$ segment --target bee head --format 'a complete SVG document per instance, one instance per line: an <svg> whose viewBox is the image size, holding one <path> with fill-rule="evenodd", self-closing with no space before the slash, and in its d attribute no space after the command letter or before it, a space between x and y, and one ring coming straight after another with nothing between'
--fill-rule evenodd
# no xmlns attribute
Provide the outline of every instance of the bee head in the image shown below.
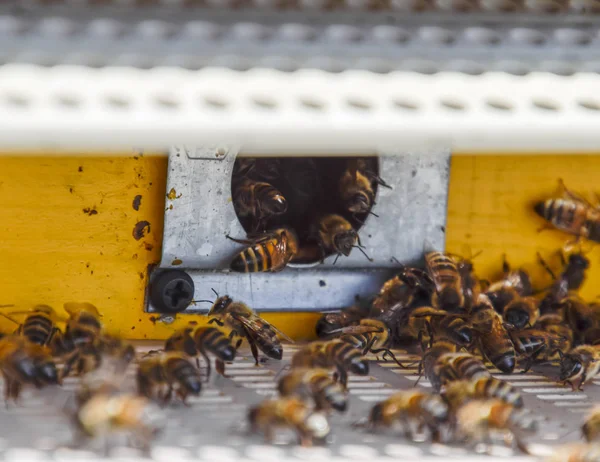
<svg viewBox="0 0 600 462"><path fill-rule="evenodd" d="M517 329L521 329L525 328L530 321L530 317L528 313L524 309L520 309L519 303L517 305L505 311L504 316L506 322L512 325Z"/></svg>
<svg viewBox="0 0 600 462"><path fill-rule="evenodd" d="M230 306L233 301L228 295L223 295L225 296L218 297L213 304L208 314L211 315L224 313L226 309Z"/></svg>
<svg viewBox="0 0 600 462"><path fill-rule="evenodd" d="M545 202L543 201L536 203L533 208L534 208L535 213L544 218L545 218Z"/></svg>
<svg viewBox="0 0 600 462"><path fill-rule="evenodd" d="M560 372L560 380L566 380L571 379L579 375L583 369L583 365L578 359L571 355L565 355L561 357Z"/></svg>
<svg viewBox="0 0 600 462"><path fill-rule="evenodd" d="M350 372L351 372L358 375L368 375L369 371L369 366L368 362L362 359L358 358L357 360L352 362L349 368Z"/></svg>
<svg viewBox="0 0 600 462"><path fill-rule="evenodd" d="M572 268L583 269L587 269L589 266L589 259L584 256L583 254L579 253L574 253L569 256L568 261L568 266Z"/></svg>
<svg viewBox="0 0 600 462"><path fill-rule="evenodd" d="M465 325L461 328L456 331L456 332L458 343L466 345L470 345L472 343L473 339L473 331L470 327Z"/></svg>
<svg viewBox="0 0 600 462"><path fill-rule="evenodd" d="M36 365L37 379L40 383L40 385L44 385L59 384L58 372L54 363L49 361L50 362L43 362Z"/></svg>
<svg viewBox="0 0 600 462"><path fill-rule="evenodd" d="M347 256L349 255L353 247L356 243L357 239L357 233L353 228L352 230L341 232L336 234L334 238L334 245L337 252Z"/></svg>
<svg viewBox="0 0 600 462"><path fill-rule="evenodd" d="M347 208L350 212L355 213L364 213L368 212L371 204L371 201L367 194L363 192L357 192L353 197L348 200L347 204Z"/></svg>
<svg viewBox="0 0 600 462"><path fill-rule="evenodd" d="M275 215L282 214L286 212L288 207L287 201L283 195L279 194L275 194L271 199L268 206L270 212Z"/></svg>

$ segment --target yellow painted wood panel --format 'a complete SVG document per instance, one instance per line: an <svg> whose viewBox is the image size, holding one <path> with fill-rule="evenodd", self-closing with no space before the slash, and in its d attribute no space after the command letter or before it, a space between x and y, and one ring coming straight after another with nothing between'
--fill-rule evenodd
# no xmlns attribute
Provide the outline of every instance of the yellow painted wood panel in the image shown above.
<svg viewBox="0 0 600 462"><path fill-rule="evenodd" d="M556 231L536 231L544 224L544 220L535 214L532 207L535 202L558 195L558 178L562 178L569 188L593 199L596 192L600 193L600 156L590 155L565 155L539 156L523 155L479 156L453 155L451 163L446 242L447 251L463 255L484 251L474 261L478 275L492 280L501 276L501 254L506 253L510 263L515 267L522 266L531 272L537 288L547 287L552 280L536 261L536 252L540 252L553 268L560 270L561 264L556 253L572 236ZM600 277L600 246L587 243L583 246L591 263L588 279L581 292L586 299L593 299L600 293L595 283Z"/></svg>
<svg viewBox="0 0 600 462"><path fill-rule="evenodd" d="M148 266L160 261L165 201L167 155L88 156L43 156L25 152L22 156L0 155L0 279L0 304L14 304L15 308L4 308L6 313L16 310L26 310L41 302L60 310L66 301L88 301L97 305L109 330L128 338L144 339L163 338L192 321L203 323L208 319L204 316L181 316L171 325L153 322L154 316L143 312ZM274 313L264 317L295 338L307 338L313 335L317 315L304 313L291 315ZM140 240L134 239L133 230L139 221L148 221L151 229ZM0 329L11 332L15 326L5 319L0 319ZM134 210L133 203L137 195L142 195L139 210Z"/></svg>

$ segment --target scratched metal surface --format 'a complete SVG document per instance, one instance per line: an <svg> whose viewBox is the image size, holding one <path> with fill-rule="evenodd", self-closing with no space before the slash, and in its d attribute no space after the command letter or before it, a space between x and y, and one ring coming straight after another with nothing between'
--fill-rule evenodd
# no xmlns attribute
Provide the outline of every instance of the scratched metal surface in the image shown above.
<svg viewBox="0 0 600 462"><path fill-rule="evenodd" d="M406 152L383 151L379 156L380 172L393 189L378 188L375 207L371 210L379 217L370 216L359 230L360 241L374 261L370 262L357 251L333 264L334 258L327 258L325 263L314 268L287 268L279 274L255 274L250 276L228 272L229 262L242 247L224 237L228 235L243 238L245 234L232 205L230 184L234 161L240 148L232 146L204 150L177 146L170 151L167 187L167 193L171 193L166 203L162 258L160 268L177 268L187 270L194 280L196 288L194 299L213 299L212 287L219 293L237 293L240 299L253 300L252 307L260 311L282 308L320 311L344 307L352 303L355 295L366 296L376 292L389 275L389 270L398 264L389 258L393 255L398 261L415 263L421 260L425 240L439 250L444 247L450 151L445 149ZM188 312L194 312L209 307L191 306ZM273 287L278 287L278 297L272 297Z"/></svg>
<svg viewBox="0 0 600 462"><path fill-rule="evenodd" d="M504 375L499 376L520 389L527 407L543 418L538 434L526 440L536 457L526 457L500 445L488 447L489 455L459 446L433 445L426 442L411 442L394 433L369 434L350 425L365 417L372 405L398 390L412 388L417 378L415 369L404 370L389 362L372 361L369 377L351 376L349 384L350 406L347 414L332 416L332 438L327 446L309 449L296 446L285 432L279 434L274 445L265 445L260 435L247 436L245 421L247 407L275 395L275 375L300 345L286 345L283 361L270 361L256 368L248 351L243 349L234 363L228 365L226 371L230 378L220 377L205 387L200 397L190 400L190 406L173 405L167 409L168 423L165 433L155 441L152 452L153 460L197 460L233 462L239 460L283 461L316 460L362 460L387 461L400 458L406 461L419 460L441 460L455 457L470 461L503 459L531 461L551 452L554 445L579 439L578 429L584 412L599 398L600 383L590 383L584 392L573 392L536 373ZM77 379L69 378L60 391L46 390L41 392L27 391L20 406L0 410L0 460L94 460L100 457L103 446L96 441L80 450L67 449L72 437L66 416L60 410L77 385ZM111 445L111 458L118 460L136 460L142 456L117 438ZM401 361L409 362L417 358L399 349L396 354ZM128 372L129 384L133 388L134 365ZM421 380L417 386L427 389L431 386L426 380ZM157 346L146 345L139 350L146 350Z"/></svg>

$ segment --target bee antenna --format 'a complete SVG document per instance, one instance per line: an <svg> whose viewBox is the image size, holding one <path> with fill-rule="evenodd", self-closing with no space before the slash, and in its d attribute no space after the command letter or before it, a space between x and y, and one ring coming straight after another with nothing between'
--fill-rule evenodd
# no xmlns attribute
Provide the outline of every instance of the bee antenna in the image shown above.
<svg viewBox="0 0 600 462"><path fill-rule="evenodd" d="M213 304L214 302L215 301L207 300L192 300L192 302L199 303L203 302L208 303L209 303Z"/></svg>
<svg viewBox="0 0 600 462"><path fill-rule="evenodd" d="M1 313L0 312L0 316L1 316L7 319L17 325L20 325L20 323L16 321L9 316L5 314Z"/></svg>
<svg viewBox="0 0 600 462"><path fill-rule="evenodd" d="M214 292L217 297L218 299L219 295L218 292L213 288L210 289Z"/></svg>
<svg viewBox="0 0 600 462"><path fill-rule="evenodd" d="M366 252L364 251L362 246L352 246L358 248L361 253L369 260L367 261L373 262L374 260L368 256Z"/></svg>
<svg viewBox="0 0 600 462"><path fill-rule="evenodd" d="M375 217L379 218L379 215L378 215L371 211L367 212L371 215L375 216Z"/></svg>
<svg viewBox="0 0 600 462"><path fill-rule="evenodd" d="M4 305L0 305L0 308L14 307L14 304L6 304Z"/></svg>
<svg viewBox="0 0 600 462"><path fill-rule="evenodd" d="M340 257L340 253L339 252L336 256L335 261L334 259L333 265L335 265L339 257Z"/></svg>

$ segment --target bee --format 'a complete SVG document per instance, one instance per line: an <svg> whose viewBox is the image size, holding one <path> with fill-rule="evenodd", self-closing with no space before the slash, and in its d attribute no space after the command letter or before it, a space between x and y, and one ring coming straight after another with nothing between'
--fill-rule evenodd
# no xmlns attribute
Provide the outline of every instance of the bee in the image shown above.
<svg viewBox="0 0 600 462"><path fill-rule="evenodd" d="M562 314L547 314L541 316L534 327L542 330L551 334L554 334L563 339L564 347L560 350L564 351L568 351L572 348L574 340L574 335L572 329L565 323Z"/></svg>
<svg viewBox="0 0 600 462"><path fill-rule="evenodd" d="M305 402L295 397L264 401L257 406L250 409L248 416L248 420L253 433L263 432L267 443L274 441L276 427L287 427L295 431L302 446L311 446L316 442L323 442L330 433L329 423L324 413L314 410Z"/></svg>
<svg viewBox="0 0 600 462"><path fill-rule="evenodd" d="M367 360L363 359L361 351L355 348L350 344L338 339L333 340L312 342L296 352L293 356L291 362L291 367L296 368L300 367L307 368L335 368L337 373L337 377L344 388L347 388L348 375L348 371L358 375L368 375L369 371L369 365Z"/></svg>
<svg viewBox="0 0 600 462"><path fill-rule="evenodd" d="M499 313L503 313L506 306L513 301L521 297L528 297L532 295L533 291L530 276L524 269L512 270L506 258L506 255L503 255L503 279L490 285L485 292L494 307Z"/></svg>
<svg viewBox="0 0 600 462"><path fill-rule="evenodd" d="M441 395L448 404L453 413L461 406L468 401L475 399L498 399L517 408L523 407L523 400L521 395L517 389L505 381L489 376L480 376L470 380L465 380L451 381L444 386L441 391Z"/></svg>
<svg viewBox="0 0 600 462"><path fill-rule="evenodd" d="M481 294L477 304L473 307L471 321L474 329L478 332L479 342L479 347L482 353L496 368L505 373L510 373L514 370L516 363L516 353L508 331L505 326L503 319L494 309L486 295Z"/></svg>
<svg viewBox="0 0 600 462"><path fill-rule="evenodd" d="M550 275L554 281L547 294L540 302L540 313L543 314L551 313L557 310L557 305L561 302L568 296L570 291L578 290L585 280L585 273L589 266L589 259L580 253L572 253L566 262L561 251L559 254L564 268L561 274L557 277L539 253L537 254L539 262Z"/></svg>
<svg viewBox="0 0 600 462"><path fill-rule="evenodd" d="M587 331L594 328L598 327L599 312L595 306L586 302L576 295L572 294L563 299L556 307L563 312L564 319L571 329L575 337L575 343L583 343Z"/></svg>
<svg viewBox="0 0 600 462"><path fill-rule="evenodd" d="M428 306L430 299L430 294L433 290L433 283L428 274L418 268L402 267L399 273L384 283L377 297L373 300L370 312L368 317L375 318L379 318L383 316L391 316L397 311L402 311L412 305L421 303Z"/></svg>
<svg viewBox="0 0 600 462"><path fill-rule="evenodd" d="M283 348L278 338L278 334L291 343L294 342L277 329L259 316L249 307L245 304L241 302L234 302L229 296L225 295L217 298L213 304L208 314L210 318L209 323L215 322L221 326L226 325L233 330L231 331L230 338L236 335L246 339L250 345L253 356L257 365L259 364L258 349L270 358L281 360L283 353Z"/></svg>
<svg viewBox="0 0 600 462"><path fill-rule="evenodd" d="M108 433L121 432L129 432L141 444L143 453L149 455L151 442L158 436L165 426L166 419L159 408L151 401L144 397L131 394L115 394L95 393L83 403L76 412L73 420L80 437L87 439L102 436L106 437ZM83 438L76 438L76 442L79 446Z"/></svg>
<svg viewBox="0 0 600 462"><path fill-rule="evenodd" d="M592 442L598 440L600 436L600 406L594 406L588 414L582 427L582 433L587 442Z"/></svg>
<svg viewBox="0 0 600 462"><path fill-rule="evenodd" d="M237 158L233 176L239 178L243 177L258 181L269 181L278 179L281 175L281 167L279 159L266 157L264 158Z"/></svg>
<svg viewBox="0 0 600 462"><path fill-rule="evenodd" d="M541 360L548 361L557 355L559 351L567 350L569 345L567 339L558 335L540 329L530 328L532 329L514 330L509 331L511 339L517 353L525 357L526 362L523 367L525 371L528 371L534 363Z"/></svg>
<svg viewBox="0 0 600 462"><path fill-rule="evenodd" d="M62 373L62 377L67 377L73 368L78 376L98 369L102 365L110 366L116 373L124 373L128 366L135 357L135 349L132 345L117 337L112 336L103 334L91 343L80 345L77 350L77 354L72 356L65 363Z"/></svg>
<svg viewBox="0 0 600 462"><path fill-rule="evenodd" d="M141 361L138 368L136 379L139 393L147 398L159 400L164 404L168 403L172 398L173 390L185 405L188 395L198 396L202 388L202 378L198 369L194 367L183 352L171 351L153 357L149 357Z"/></svg>
<svg viewBox="0 0 600 462"><path fill-rule="evenodd" d="M554 228L570 234L596 242L600 242L600 211L597 206L592 205L583 197L567 189L562 179L559 179L559 187L563 192L563 198L551 199L539 202L534 205L534 211L549 223L549 224L540 229Z"/></svg>
<svg viewBox="0 0 600 462"><path fill-rule="evenodd" d="M321 410L328 411L332 409L342 412L346 411L348 400L343 386L331 378L327 369L313 368L297 368L280 378L278 385L278 389L280 396L285 397L296 396L303 399L310 399L315 402L315 410Z"/></svg>
<svg viewBox="0 0 600 462"><path fill-rule="evenodd" d="M567 354L563 354L560 349L558 352L561 358L560 365L560 381L571 385L573 390L582 390L585 383L595 377L600 371L600 345L581 345L570 350Z"/></svg>
<svg viewBox="0 0 600 462"><path fill-rule="evenodd" d="M503 312L503 316L506 322L518 329L523 329L528 326L534 326L540 315L540 313L537 299L530 296L528 297L521 297L515 299L506 305Z"/></svg>
<svg viewBox="0 0 600 462"><path fill-rule="evenodd" d="M364 251L357 232L347 220L339 215L334 214L325 215L319 219L313 234L317 236L317 242L321 252L321 262L328 256L332 254L336 254L336 258L334 264L341 255L348 256L350 255L352 248L358 248L369 261L373 261Z"/></svg>
<svg viewBox="0 0 600 462"><path fill-rule="evenodd" d="M207 366L207 377L210 377L211 371L211 363L208 353L216 355L216 368L218 373L225 376L225 361L231 361L235 358L237 347L232 345L230 339L219 329L212 327L199 327L194 333L192 338L193 328L187 328L177 331L165 341L165 351L179 351L196 360L196 367L200 367L198 355L202 355L206 362ZM243 341L240 339L238 345Z"/></svg>
<svg viewBox="0 0 600 462"><path fill-rule="evenodd" d="M489 377L490 374L485 365L479 358L465 352L458 352L450 353L441 354L433 363L427 376L431 383L434 390L439 392L444 385L453 381L465 379L473 379L483 377Z"/></svg>
<svg viewBox="0 0 600 462"><path fill-rule="evenodd" d="M451 312L464 312L465 299L463 292L463 286L462 279L455 260L450 256L438 251L430 251L425 253L425 259L427 270L435 285L435 293L433 294L432 301L434 307Z"/></svg>
<svg viewBox="0 0 600 462"><path fill-rule="evenodd" d="M534 431L537 427L537 422L528 411L522 408L518 409L514 406L498 399L490 399L488 400L475 400L467 402L456 411L457 436L467 440L472 443L485 442L490 441L492 432L502 432L506 435L510 435L518 448L527 455L529 450L514 431Z"/></svg>
<svg viewBox="0 0 600 462"><path fill-rule="evenodd" d="M440 367L441 364L440 360L444 355L457 352L458 346L446 340L438 340L434 341L432 337L430 347L426 349L421 361L419 364L419 376L423 372L432 385L433 389L438 393L445 381L446 376L441 374Z"/></svg>
<svg viewBox="0 0 600 462"><path fill-rule="evenodd" d="M363 214L369 212L374 202L375 194L372 185L371 180L359 170L356 160L350 161L347 169L343 172L339 182L339 196L342 202L344 209L354 214Z"/></svg>
<svg viewBox="0 0 600 462"><path fill-rule="evenodd" d="M273 217L284 214L288 208L288 204L286 199L281 192L269 183L261 181L257 181L249 179L243 179L237 186L235 190L233 199L234 207L238 216L243 217L251 216L255 221L255 230L259 229L261 224Z"/></svg>
<svg viewBox="0 0 600 462"><path fill-rule="evenodd" d="M18 336L7 336L0 339L0 370L4 378L4 387L5 401L18 401L23 386L32 385L37 388L60 383L59 375L56 366L51 357L48 350L40 345L29 342L26 338Z"/></svg>
<svg viewBox="0 0 600 462"><path fill-rule="evenodd" d="M369 306L362 306L358 303L340 311L328 313L324 313L319 319L316 324L316 331L317 337L321 338L330 336L333 332L345 327L358 323L363 318L367 317L369 313Z"/></svg>
<svg viewBox="0 0 600 462"><path fill-rule="evenodd" d="M295 232L288 228L281 228L268 232L253 240L240 240L226 236L235 242L248 246L233 259L230 265L230 269L235 272L277 272L283 270L293 257L297 254L299 243Z"/></svg>
<svg viewBox="0 0 600 462"><path fill-rule="evenodd" d="M359 325L343 328L339 330L342 334L339 339L351 345L355 348L362 351L363 356L369 353L376 354L383 353L383 357L389 356L398 364L403 367L396 358L390 348L391 341L390 330L384 322L374 319L367 318L360 321Z"/></svg>
<svg viewBox="0 0 600 462"><path fill-rule="evenodd" d="M460 315L455 315L443 310L436 309L428 306L423 306L412 309L408 315L408 321L400 331L416 338L421 346L422 351L426 351L426 346L432 337L446 339L460 346L467 346L472 343L474 334L469 322L466 318Z"/></svg>
<svg viewBox="0 0 600 462"><path fill-rule="evenodd" d="M397 392L385 400L377 404L371 409L369 417L369 424L371 428L384 427L391 427L397 424L402 425L406 438L413 439L413 427L415 423L420 427L425 426L429 429L434 443L440 440L440 428L449 418L449 407L439 395L431 394L418 390L409 390Z"/></svg>
<svg viewBox="0 0 600 462"><path fill-rule="evenodd" d="M100 314L95 306L89 303L79 303L71 302L64 305L65 309L69 315L64 333L56 332L51 341L50 346L53 356L60 358L64 361L64 366L61 372L61 378L68 377L73 367L81 360L81 352L84 347L90 345L101 335L102 325L100 321Z"/></svg>
<svg viewBox="0 0 600 462"><path fill-rule="evenodd" d="M14 323L19 325L16 333L23 336L29 341L35 344L45 346L49 346L53 338L60 330L55 324L61 320L53 308L47 305L37 305L32 310L20 312L11 312L10 315L26 314L27 316L22 324L17 322L7 315L1 314Z"/></svg>

